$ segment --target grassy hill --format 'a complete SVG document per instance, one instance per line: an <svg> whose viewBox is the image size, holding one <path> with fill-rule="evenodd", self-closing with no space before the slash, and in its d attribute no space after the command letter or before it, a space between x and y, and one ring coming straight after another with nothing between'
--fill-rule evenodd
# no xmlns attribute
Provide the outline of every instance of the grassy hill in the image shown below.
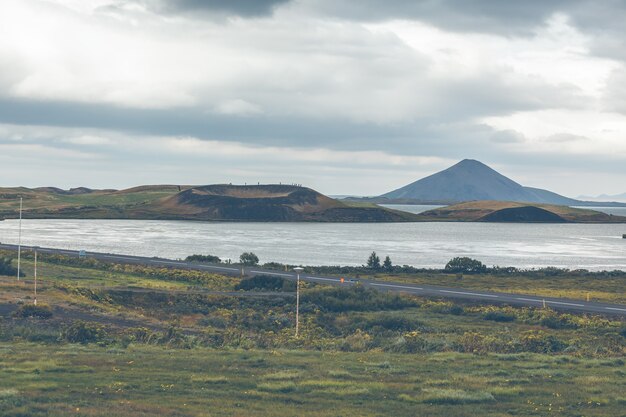
<svg viewBox="0 0 626 417"><path fill-rule="evenodd" d="M440 208L421 213L421 218L433 221L473 221L496 222L520 222L543 223L562 223L566 222L581 223L626 223L626 217L611 215L593 210L554 205L497 201L473 201Z"/></svg>
<svg viewBox="0 0 626 417"><path fill-rule="evenodd" d="M91 190L86 188L67 190L48 188L29 189L25 188L0 188L0 218L15 218L18 212L20 196L24 198L24 217L32 218L138 219L202 220L207 221L277 221L356 222L385 222L416 221L418 217L412 214L383 208L373 205L350 205L327 197L309 188L286 185L260 185L248 186L226 185L191 186L158 185L137 187L125 190Z"/></svg>

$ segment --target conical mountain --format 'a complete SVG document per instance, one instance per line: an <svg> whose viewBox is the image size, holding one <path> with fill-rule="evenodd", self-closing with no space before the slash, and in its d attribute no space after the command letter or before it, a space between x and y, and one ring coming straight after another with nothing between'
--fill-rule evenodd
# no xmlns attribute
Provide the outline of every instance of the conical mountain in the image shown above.
<svg viewBox="0 0 626 417"><path fill-rule="evenodd" d="M578 200L571 199L546 190L526 187L504 176L488 166L476 160L466 159L451 167L381 196L388 199L401 199L431 202L451 203L478 200L492 200L524 202L569 205L578 203Z"/></svg>

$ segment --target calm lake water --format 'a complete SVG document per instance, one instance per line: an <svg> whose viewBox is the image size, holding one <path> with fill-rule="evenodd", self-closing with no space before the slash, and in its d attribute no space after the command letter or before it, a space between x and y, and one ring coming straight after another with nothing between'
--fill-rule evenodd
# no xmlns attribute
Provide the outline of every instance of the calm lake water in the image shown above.
<svg viewBox="0 0 626 417"><path fill-rule="evenodd" d="M626 269L626 239L622 239L622 234L626 233L626 224L508 224L460 223L339 224L299 223L221 223L170 221L92 220L27 220L23 221L23 244L59 248L174 258L182 258L195 253L218 255L224 259L237 259L243 251L254 251L263 262L274 261L293 264L324 265L362 265L372 250L382 256L389 255L395 264L406 264L423 267L443 267L448 260L455 256L470 256L491 265L526 267L553 266L599 270ZM0 221L0 243L17 243L18 224L16 220Z"/></svg>

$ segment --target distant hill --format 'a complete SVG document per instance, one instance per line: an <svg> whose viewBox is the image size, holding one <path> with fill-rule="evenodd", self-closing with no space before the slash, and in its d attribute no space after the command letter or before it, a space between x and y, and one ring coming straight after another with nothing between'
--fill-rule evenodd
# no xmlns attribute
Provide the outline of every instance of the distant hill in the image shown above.
<svg viewBox="0 0 626 417"><path fill-rule="evenodd" d="M622 193L622 194L611 195L603 194L595 197L587 196L582 196L578 198L584 200L597 201L609 201L626 202L626 193Z"/></svg>
<svg viewBox="0 0 626 417"><path fill-rule="evenodd" d="M34 189L20 188L0 189L0 218L17 218L20 196L24 198L24 218L77 218L100 219L153 219L223 221L258 221L271 222L304 221L327 222L392 222L415 221L418 217L413 214L384 208L373 205L351 204L334 200L308 188L288 185L263 185L247 186L225 185L191 186L161 185L136 187L126 190L91 190L82 188L68 191L50 187Z"/></svg>
<svg viewBox="0 0 626 417"><path fill-rule="evenodd" d="M487 200L492 200L564 205L598 206L600 203L576 200L546 190L524 186L506 177L479 161L466 159L447 169L380 196L372 200L378 202L389 201L423 203L441 203L448 204L468 201ZM602 203L610 205L623 205L618 203Z"/></svg>
<svg viewBox="0 0 626 417"><path fill-rule="evenodd" d="M420 214L421 220L440 221L489 222L549 223L626 223L626 217L607 214L593 210L554 205L496 201L472 201L435 209Z"/></svg>

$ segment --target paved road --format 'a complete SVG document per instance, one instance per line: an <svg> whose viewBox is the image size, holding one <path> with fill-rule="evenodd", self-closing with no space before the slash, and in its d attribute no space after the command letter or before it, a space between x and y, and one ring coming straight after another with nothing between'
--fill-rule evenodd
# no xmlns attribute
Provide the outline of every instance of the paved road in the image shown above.
<svg viewBox="0 0 626 417"><path fill-rule="evenodd" d="M580 300L508 293L493 292L450 287L443 287L428 285L420 285L362 279L352 279L347 276L343 284L338 277L313 275L304 273L300 276L303 281L346 286L358 284L381 291L410 293L421 296L459 299L497 304L507 304L520 306L539 307L547 306L554 309L590 313L617 315L626 317L626 305L590 302ZM236 276L272 275L292 280L296 279L296 273L263 269L259 267L240 267L233 265L221 265L203 264L174 260L126 255L87 252L86 256L94 259L119 263L144 265L204 271ZM39 248L40 253L46 253L73 256L78 256L78 252L74 250L68 250L48 248ZM11 250L17 250L17 245L0 244L0 249ZM30 251L31 247L22 246L22 251Z"/></svg>

